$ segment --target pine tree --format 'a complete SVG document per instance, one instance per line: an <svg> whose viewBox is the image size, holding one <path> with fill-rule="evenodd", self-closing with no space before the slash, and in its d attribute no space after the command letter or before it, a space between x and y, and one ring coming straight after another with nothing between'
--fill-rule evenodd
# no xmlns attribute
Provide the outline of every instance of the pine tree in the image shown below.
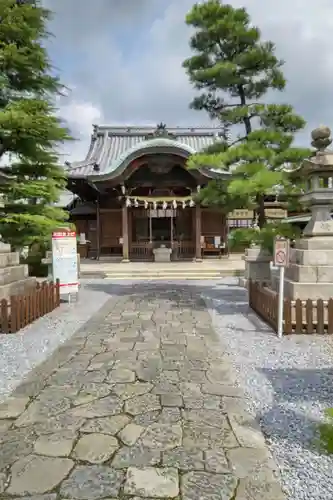
<svg viewBox="0 0 333 500"><path fill-rule="evenodd" d="M65 172L58 164L57 147L70 138L67 129L62 126L54 106L55 98L62 90L59 80L52 75L52 69L44 43L48 36L47 25L50 13L34 1L1 0L0 6L0 158L5 165L4 170L11 178L2 188L5 206L0 217L0 233L3 239L18 248L47 240L53 228L63 224L68 217L64 211L54 206L66 184Z"/></svg>
<svg viewBox="0 0 333 500"><path fill-rule="evenodd" d="M184 61L183 65L194 87L203 93L193 100L191 107L198 110L205 110L213 120L218 120L223 128L230 132L234 129L239 134L233 142L225 139L203 154L192 157L189 162L189 168L201 165L230 170L231 174L229 183L220 185L229 196L226 201L246 197L248 205L255 204L260 228L265 224L264 198L266 194L271 194L276 185L282 185L286 193L294 189L285 170L287 166L290 170L309 154L309 150L293 146L294 134L305 126L304 120L296 114L290 105L265 104L266 95L269 90L284 91L286 83L281 69L283 62L276 57L274 44L270 41L262 41L260 30L252 25L249 15L244 8L235 8L218 0L209 0L204 3L195 4L186 18L186 23L195 30L190 40L190 47L195 54ZM217 199L223 199L218 187L212 186L202 191L201 197L212 203ZM225 210L229 211L230 207L225 205Z"/></svg>

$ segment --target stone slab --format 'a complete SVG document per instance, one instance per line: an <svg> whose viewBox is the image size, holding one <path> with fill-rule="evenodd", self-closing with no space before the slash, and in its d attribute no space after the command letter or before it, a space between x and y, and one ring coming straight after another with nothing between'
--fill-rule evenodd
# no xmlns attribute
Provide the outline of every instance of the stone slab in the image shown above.
<svg viewBox="0 0 333 500"><path fill-rule="evenodd" d="M141 497L166 498L173 498L177 496L179 492L179 478L177 469L173 468L154 468L150 467L138 469L138 468L130 467L127 471L126 481L124 488L124 493L128 495L138 495Z"/></svg>

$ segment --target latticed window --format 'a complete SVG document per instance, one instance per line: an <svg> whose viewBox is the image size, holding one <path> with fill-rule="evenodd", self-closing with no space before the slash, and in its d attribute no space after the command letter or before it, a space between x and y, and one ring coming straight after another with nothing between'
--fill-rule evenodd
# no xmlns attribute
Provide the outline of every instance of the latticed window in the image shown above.
<svg viewBox="0 0 333 500"><path fill-rule="evenodd" d="M246 228L251 227L252 221L251 219L228 219L228 224L230 228Z"/></svg>

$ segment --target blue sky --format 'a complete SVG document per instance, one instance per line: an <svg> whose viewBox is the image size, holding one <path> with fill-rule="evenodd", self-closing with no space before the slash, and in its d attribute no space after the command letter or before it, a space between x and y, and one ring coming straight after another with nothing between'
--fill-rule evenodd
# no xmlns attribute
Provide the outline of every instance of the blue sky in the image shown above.
<svg viewBox="0 0 333 500"><path fill-rule="evenodd" d="M189 104L193 96L193 91L181 66L182 61L189 55L188 43L190 32L184 23L185 15L193 4L192 0L43 0L46 6L54 12L54 18L49 27L55 37L49 41L50 57L63 82L70 90L67 97L59 101L59 113L67 122L74 136L79 140L70 146L67 153L70 160L81 160L86 154L93 123L116 125L154 125L162 121L171 126L209 126L209 120L206 114L189 110ZM278 55L286 61L285 71L288 82L287 91L279 98L295 106L297 112L303 115L309 125L300 139L306 145L312 128L322 123L333 126L332 105L333 55L333 0L278 0L242 0L231 0L233 6L246 6L254 23L260 27L265 38L269 38L276 43Z"/></svg>

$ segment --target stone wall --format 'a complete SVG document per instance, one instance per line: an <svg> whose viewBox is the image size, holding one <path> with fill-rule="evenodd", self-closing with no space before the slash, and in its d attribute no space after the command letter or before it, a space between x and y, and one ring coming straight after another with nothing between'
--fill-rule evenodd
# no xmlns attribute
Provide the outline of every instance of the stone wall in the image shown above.
<svg viewBox="0 0 333 500"><path fill-rule="evenodd" d="M12 252L10 246L0 241L0 300L7 299L12 295L24 294L29 288L36 286L36 278L28 276L28 266L20 264L19 252Z"/></svg>

